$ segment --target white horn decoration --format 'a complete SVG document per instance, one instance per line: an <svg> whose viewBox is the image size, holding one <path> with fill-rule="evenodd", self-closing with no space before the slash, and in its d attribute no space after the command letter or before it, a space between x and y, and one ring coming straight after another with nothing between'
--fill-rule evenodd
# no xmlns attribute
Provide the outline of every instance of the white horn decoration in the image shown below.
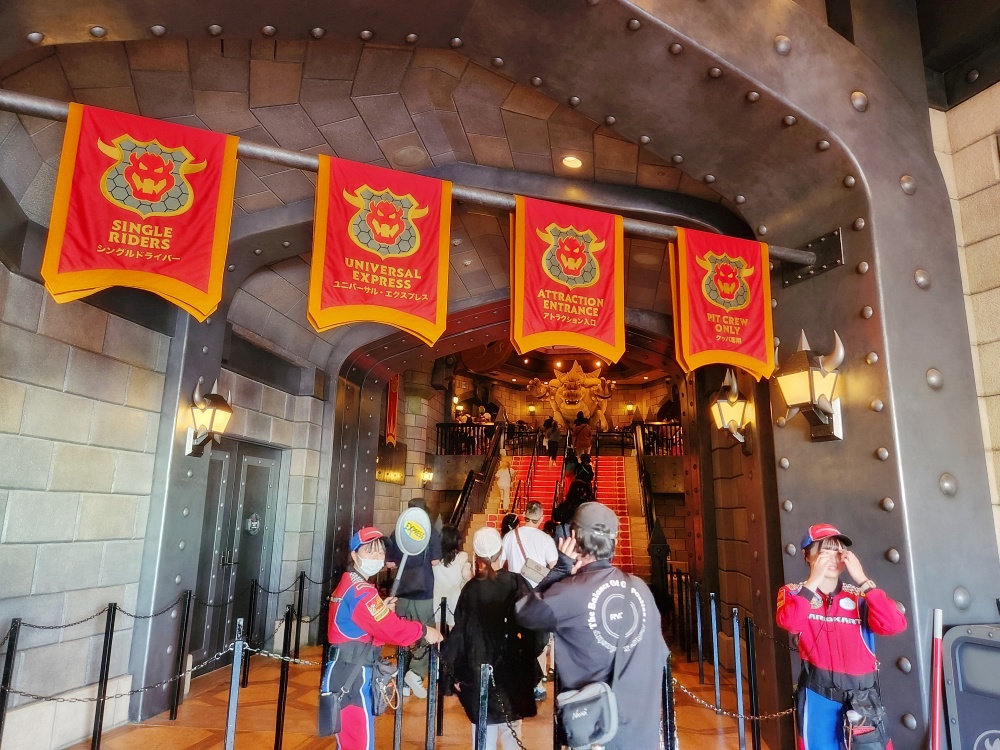
<svg viewBox="0 0 1000 750"><path fill-rule="evenodd" d="M805 333L803 328L801 331L799 343L797 351L807 351L811 349Z"/></svg>
<svg viewBox="0 0 1000 750"><path fill-rule="evenodd" d="M843 363L845 356L845 349L842 341L836 331L834 331L834 345L833 349L829 355L821 356L820 363L822 368L825 373L829 373L837 369Z"/></svg>

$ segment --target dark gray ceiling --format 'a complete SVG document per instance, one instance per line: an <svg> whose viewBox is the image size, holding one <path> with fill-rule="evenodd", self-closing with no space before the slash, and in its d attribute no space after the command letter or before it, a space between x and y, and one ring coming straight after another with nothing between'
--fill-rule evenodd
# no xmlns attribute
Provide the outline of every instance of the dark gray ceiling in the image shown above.
<svg viewBox="0 0 1000 750"><path fill-rule="evenodd" d="M924 62L928 78L928 87L932 106L947 109L971 97L1000 80L1000 0L917 0L918 15Z"/></svg>

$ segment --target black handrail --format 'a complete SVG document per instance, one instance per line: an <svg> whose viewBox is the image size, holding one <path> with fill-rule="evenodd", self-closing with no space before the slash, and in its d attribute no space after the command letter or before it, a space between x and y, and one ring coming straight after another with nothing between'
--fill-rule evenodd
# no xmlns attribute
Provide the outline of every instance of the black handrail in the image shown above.
<svg viewBox="0 0 1000 750"><path fill-rule="evenodd" d="M640 491L647 531L650 538L656 525L655 509L652 500L648 476L646 471L644 459L645 455L645 448L643 430L637 426L633 428L638 470Z"/></svg>
<svg viewBox="0 0 1000 750"><path fill-rule="evenodd" d="M568 454L572 448L571 441L571 430L567 427L566 444L563 453L563 461L560 470L559 478L556 484L553 501L553 510L561 503L564 496L563 486L565 478L565 470Z"/></svg>
<svg viewBox="0 0 1000 750"><path fill-rule="evenodd" d="M482 512L485 507L489 483L486 479L494 476L500 456L500 449L506 429L506 422L498 422L485 457L480 472L470 471L467 476L464 486L449 522L458 528L460 538L464 537L467 532L473 515Z"/></svg>

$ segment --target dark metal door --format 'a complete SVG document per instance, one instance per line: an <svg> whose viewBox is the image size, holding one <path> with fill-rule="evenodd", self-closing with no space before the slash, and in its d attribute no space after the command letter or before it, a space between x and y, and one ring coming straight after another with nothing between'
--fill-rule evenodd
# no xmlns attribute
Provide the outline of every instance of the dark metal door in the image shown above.
<svg viewBox="0 0 1000 750"><path fill-rule="evenodd" d="M199 561L199 574L192 624L190 648L195 666L202 663L231 643L237 617L249 621L252 582L256 580L264 590L269 588L276 507L280 450L224 439L212 450ZM253 644L259 644L269 637L272 630L265 621L268 607L268 595L258 588L254 613ZM203 671L209 671L229 663L231 657L226 656Z"/></svg>

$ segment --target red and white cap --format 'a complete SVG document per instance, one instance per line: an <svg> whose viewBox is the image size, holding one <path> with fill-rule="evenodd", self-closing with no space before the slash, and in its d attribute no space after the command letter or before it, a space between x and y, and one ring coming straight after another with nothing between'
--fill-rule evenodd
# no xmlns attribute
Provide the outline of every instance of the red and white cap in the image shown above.
<svg viewBox="0 0 1000 750"><path fill-rule="evenodd" d="M350 551L356 551L362 546L384 536L380 530L372 526L367 527L363 527L356 532L352 537L350 543Z"/></svg>
<svg viewBox="0 0 1000 750"><path fill-rule="evenodd" d="M824 523L819 523L809 527L805 536L803 537L800 549L805 550L812 544L818 541L833 537L839 538L845 546L852 546L852 540L830 524Z"/></svg>

